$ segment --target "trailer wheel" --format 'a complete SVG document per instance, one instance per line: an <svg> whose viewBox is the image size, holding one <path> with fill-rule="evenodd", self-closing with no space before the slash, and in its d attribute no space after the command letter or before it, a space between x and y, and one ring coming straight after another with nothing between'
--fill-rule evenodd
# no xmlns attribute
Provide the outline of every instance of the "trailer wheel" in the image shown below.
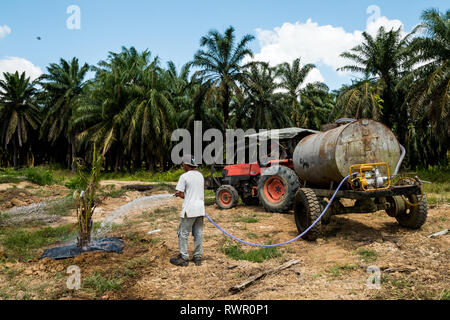
<svg viewBox="0 0 450 320"><path fill-rule="evenodd" d="M284 166L274 166L266 169L261 176L258 182L258 197L265 210L269 212L276 212L285 213L292 209L296 192L299 186L299 181L298 177L292 169Z"/></svg>
<svg viewBox="0 0 450 320"><path fill-rule="evenodd" d="M299 233L301 234L320 216L321 212L320 208L321 208L320 204L314 191L308 188L302 188L297 191L295 198L294 212L296 225ZM302 238L305 240L312 241L316 240L320 234L321 225L321 221L318 221Z"/></svg>
<svg viewBox="0 0 450 320"><path fill-rule="evenodd" d="M239 196L237 191L233 186L229 185L223 185L217 189L215 196L216 203L219 207L221 209L225 210L230 209L236 206L238 201Z"/></svg>
<svg viewBox="0 0 450 320"><path fill-rule="evenodd" d="M424 194L423 197L418 205L413 207L406 205L406 208L400 212L396 215L396 219L401 226L406 227L412 229L419 229L425 222L427 218L427 210L428 212L426 196ZM418 195L408 195L408 201L412 203L417 203L418 199Z"/></svg>

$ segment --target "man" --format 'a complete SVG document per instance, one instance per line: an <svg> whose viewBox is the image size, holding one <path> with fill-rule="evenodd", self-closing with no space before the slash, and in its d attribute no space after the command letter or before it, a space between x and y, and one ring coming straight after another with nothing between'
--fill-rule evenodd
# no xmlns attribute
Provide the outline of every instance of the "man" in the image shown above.
<svg viewBox="0 0 450 320"><path fill-rule="evenodd" d="M205 215L204 198L204 179L202 174L196 170L197 166L194 159L191 155L183 156L182 162L182 166L185 172L179 179L176 189L175 197L180 197L184 200L180 216L181 216L179 228L177 233L180 254L177 257L170 259L171 263L177 266L187 266L189 258L188 249L188 236L191 231L194 238L194 246L193 261L197 266L201 265L203 250L202 240L203 234L203 220Z"/></svg>

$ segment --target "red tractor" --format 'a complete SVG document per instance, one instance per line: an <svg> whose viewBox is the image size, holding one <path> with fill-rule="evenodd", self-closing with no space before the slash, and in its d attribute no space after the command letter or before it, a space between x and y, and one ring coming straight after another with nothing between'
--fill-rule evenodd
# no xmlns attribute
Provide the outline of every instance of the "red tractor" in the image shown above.
<svg viewBox="0 0 450 320"><path fill-rule="evenodd" d="M217 165L212 166L212 171L210 176L206 178L205 183L206 188L215 191L216 204L222 209L230 209L237 205L240 196L243 203L247 205L256 205L260 202L268 212L287 212L292 209L296 192L300 184L298 176L294 171L292 158L295 147L300 140L309 135L318 132L313 130L297 128L287 128L265 131L259 134L249 135L245 138L257 138L256 141L260 142L266 140L269 147L269 152L275 150L279 150L279 154L269 154L270 158L276 160L270 160L261 162L257 156L258 161L253 163L223 166ZM219 168L222 169L222 176L218 178L215 174ZM278 148L274 148L274 144L278 144ZM246 149L248 152L248 145L246 142Z"/></svg>

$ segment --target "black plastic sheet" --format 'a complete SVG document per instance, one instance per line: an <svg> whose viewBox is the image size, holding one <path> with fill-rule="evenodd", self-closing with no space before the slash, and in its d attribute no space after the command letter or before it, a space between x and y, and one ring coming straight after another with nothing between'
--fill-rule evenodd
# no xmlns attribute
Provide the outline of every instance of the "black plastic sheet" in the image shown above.
<svg viewBox="0 0 450 320"><path fill-rule="evenodd" d="M113 238L105 238L92 241L91 245L83 249L74 244L66 246L46 249L40 259L47 258L59 260L60 259L65 259L74 257L79 255L84 252L102 251L109 252L122 253L123 248L125 245L121 239L112 237Z"/></svg>

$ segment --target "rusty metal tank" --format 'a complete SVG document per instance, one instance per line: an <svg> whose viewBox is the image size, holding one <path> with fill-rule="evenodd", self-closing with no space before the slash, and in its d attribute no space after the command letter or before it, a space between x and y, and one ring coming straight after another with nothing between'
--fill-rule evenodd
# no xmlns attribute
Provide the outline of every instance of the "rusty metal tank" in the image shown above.
<svg viewBox="0 0 450 320"><path fill-rule="evenodd" d="M331 182L340 182L343 178L349 174L349 169L351 165L369 163L386 162L389 166L390 172L393 173L401 155L400 145L392 131L384 125L372 120L362 119L331 130L310 135L301 140L296 147L293 157L295 171L301 180L320 186L330 186Z"/></svg>

